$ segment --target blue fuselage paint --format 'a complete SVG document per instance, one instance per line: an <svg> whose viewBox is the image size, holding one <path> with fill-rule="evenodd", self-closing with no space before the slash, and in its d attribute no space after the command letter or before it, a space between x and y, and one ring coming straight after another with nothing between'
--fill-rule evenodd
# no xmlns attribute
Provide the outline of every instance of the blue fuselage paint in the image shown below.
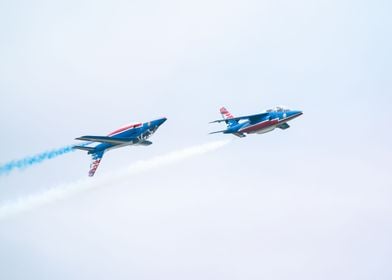
<svg viewBox="0 0 392 280"><path fill-rule="evenodd" d="M276 111L271 110L264 114L259 117L252 118L251 115L249 119L245 119L239 122L233 123L228 123L227 129L222 133L229 134L234 134L241 133L239 134L247 133L245 134L261 133L265 133L273 130L280 125L289 121L303 114L302 111L294 110L286 110Z"/></svg>
<svg viewBox="0 0 392 280"><path fill-rule="evenodd" d="M123 140L127 140L127 143L122 144L118 144L102 143L97 145L94 150L94 153L102 151L107 151L111 149L117 148L129 145L137 145L142 142L148 139L159 127L161 125L168 119L162 118L148 122L146 122L137 127L128 129L111 136L111 138L115 139L117 138Z"/></svg>

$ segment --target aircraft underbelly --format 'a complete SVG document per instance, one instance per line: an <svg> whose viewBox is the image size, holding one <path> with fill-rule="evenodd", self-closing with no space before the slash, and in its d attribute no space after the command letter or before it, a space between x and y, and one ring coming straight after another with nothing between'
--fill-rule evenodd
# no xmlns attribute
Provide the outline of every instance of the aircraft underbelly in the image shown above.
<svg viewBox="0 0 392 280"><path fill-rule="evenodd" d="M253 132L259 134L263 134L274 130L276 127L274 126L270 126L272 127L269 127Z"/></svg>
<svg viewBox="0 0 392 280"><path fill-rule="evenodd" d="M142 142L146 140L154 133L156 129L153 131L148 131L142 134L139 138L133 139L128 142L121 144L115 145L108 148L105 150L108 151L114 149L120 148L125 146L134 145L140 145L140 142Z"/></svg>
<svg viewBox="0 0 392 280"><path fill-rule="evenodd" d="M130 145L131 145L135 144L131 141L130 142L122 144L115 145L108 148L105 150L107 151L119 148Z"/></svg>
<svg viewBox="0 0 392 280"><path fill-rule="evenodd" d="M241 131L239 132L244 132L250 134L261 134L269 132L275 129L278 123L278 120L276 119L272 120L269 120L258 123L260 124L253 125L244 129Z"/></svg>

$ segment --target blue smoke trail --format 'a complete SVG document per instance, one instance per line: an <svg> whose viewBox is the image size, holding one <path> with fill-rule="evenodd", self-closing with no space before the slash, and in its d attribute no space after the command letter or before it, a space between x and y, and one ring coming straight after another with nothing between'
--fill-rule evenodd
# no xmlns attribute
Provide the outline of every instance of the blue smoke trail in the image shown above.
<svg viewBox="0 0 392 280"><path fill-rule="evenodd" d="M34 165L42 162L46 160L52 159L61 155L76 151L73 149L74 145L69 145L71 146L66 146L61 148L48 151L32 156L28 157L18 160L14 160L4 164L0 166L0 176L8 174L12 171L16 169L23 169ZM88 143L84 143L81 145L85 145Z"/></svg>

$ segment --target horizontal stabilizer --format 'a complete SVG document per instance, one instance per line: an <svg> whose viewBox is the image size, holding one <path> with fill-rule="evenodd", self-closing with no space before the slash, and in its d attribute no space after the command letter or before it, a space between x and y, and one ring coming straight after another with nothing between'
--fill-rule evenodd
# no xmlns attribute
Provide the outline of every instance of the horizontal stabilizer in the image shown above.
<svg viewBox="0 0 392 280"><path fill-rule="evenodd" d="M106 143L113 144L115 145L128 143L132 141L132 139L122 138L113 137L101 136L84 136L76 138L76 140L82 140L96 142Z"/></svg>
<svg viewBox="0 0 392 280"><path fill-rule="evenodd" d="M220 120L215 120L208 123L216 123L225 122L228 120L224 119L218 119Z"/></svg>
<svg viewBox="0 0 392 280"><path fill-rule="evenodd" d="M227 131L225 130L220 130L222 131L218 131L210 132L209 134L223 133Z"/></svg>
<svg viewBox="0 0 392 280"><path fill-rule="evenodd" d="M234 134L234 135L239 137L242 138L247 136L243 133L242 133L236 132L238 133L231 133ZM221 133L225 133L226 131L227 130L222 130L220 131L210 132L209 134Z"/></svg>
<svg viewBox="0 0 392 280"><path fill-rule="evenodd" d="M96 149L93 147L77 146L73 146L73 149L77 149L86 151L91 152L92 152Z"/></svg>

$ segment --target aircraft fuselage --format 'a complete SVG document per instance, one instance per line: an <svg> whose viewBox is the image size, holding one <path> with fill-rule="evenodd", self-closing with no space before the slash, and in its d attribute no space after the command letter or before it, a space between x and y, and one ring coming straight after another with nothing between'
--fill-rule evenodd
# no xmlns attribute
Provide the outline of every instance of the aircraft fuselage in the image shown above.
<svg viewBox="0 0 392 280"><path fill-rule="evenodd" d="M262 113L251 115L239 117L234 117L224 106L220 109L223 119L214 121L212 122L226 122L227 126L227 130L217 131L211 133L216 133L233 134L240 137L245 137L245 134L261 134L266 133L272 131L276 128L286 129L290 127L287 122L302 115L302 111L286 109L282 107L277 107Z"/></svg>

